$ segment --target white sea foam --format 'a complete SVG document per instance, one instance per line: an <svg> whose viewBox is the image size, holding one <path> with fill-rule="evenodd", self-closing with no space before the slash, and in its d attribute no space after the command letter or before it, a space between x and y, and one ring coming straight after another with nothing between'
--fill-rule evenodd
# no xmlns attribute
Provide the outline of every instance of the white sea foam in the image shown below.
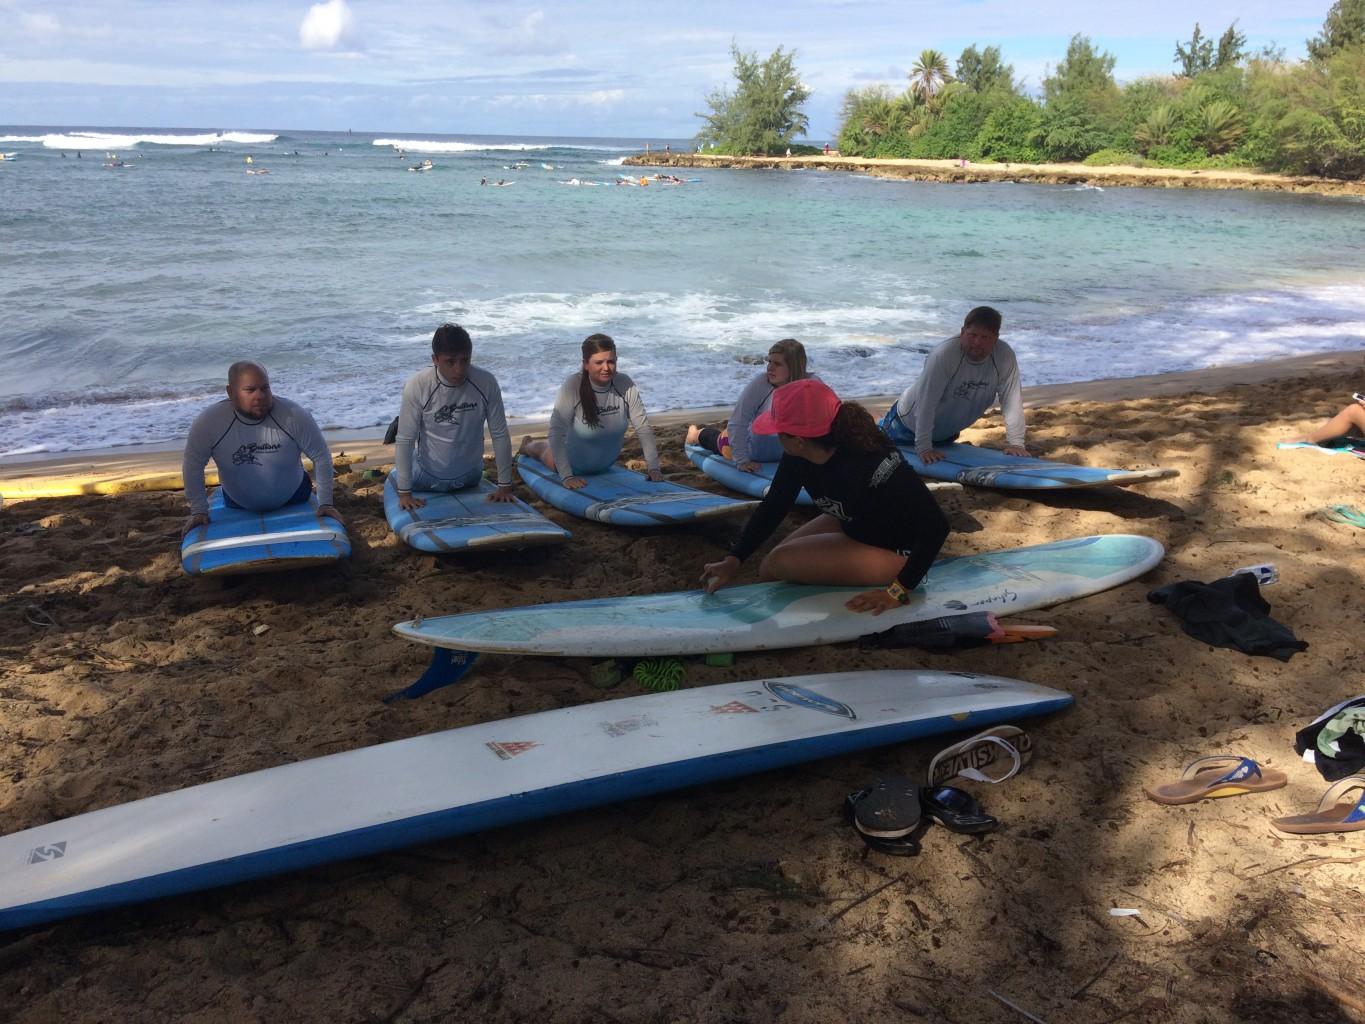
<svg viewBox="0 0 1365 1024"><path fill-rule="evenodd" d="M583 145L564 143L477 143L441 140L380 138L373 140L373 145L421 153L465 153L503 151L524 152L550 150L618 151L622 147ZM607 163L618 161L602 161Z"/></svg>
<svg viewBox="0 0 1365 1024"><path fill-rule="evenodd" d="M0 143L22 143L43 142L46 136L0 136Z"/></svg>
<svg viewBox="0 0 1365 1024"><path fill-rule="evenodd" d="M622 166L627 157L623 156L608 159L598 160L597 163L609 166Z"/></svg>
<svg viewBox="0 0 1365 1024"><path fill-rule="evenodd" d="M172 146L208 146L228 144L257 145L274 141L278 135L240 132L210 133L192 135L130 134L99 132L69 132L14 140L42 142L43 146L50 149L70 149L115 150L131 148L142 144Z"/></svg>

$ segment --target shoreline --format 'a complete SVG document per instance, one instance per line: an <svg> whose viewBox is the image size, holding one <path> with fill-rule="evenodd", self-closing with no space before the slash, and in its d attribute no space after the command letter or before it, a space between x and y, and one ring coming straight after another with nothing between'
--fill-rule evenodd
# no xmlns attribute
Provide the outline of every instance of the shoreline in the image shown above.
<svg viewBox="0 0 1365 1024"><path fill-rule="evenodd" d="M686 153L651 153L625 157L622 166L840 171L893 179L955 183L1019 182L1037 184L1095 185L1099 186L1264 191L1304 194L1365 197L1365 181L1285 175L1233 169L1148 168L1122 165L1093 166L1077 163L968 163L965 167L952 160L880 159L835 156L752 157Z"/></svg>
<svg viewBox="0 0 1365 1024"><path fill-rule="evenodd" d="M1275 380L1334 372L1342 375L1365 371L1365 351L1351 350L1140 376L1038 385L1022 390L1026 410L1078 402L1113 403L1267 383ZM99 493L98 488L122 481L178 473L183 442L168 442L159 444L119 446L60 453L35 453L0 458L0 499L4 505L51 496L53 488L65 486L77 493ZM336 459L343 455L369 469L391 460L393 447L382 442L382 431L375 428L327 430L323 431ZM697 422L724 420L732 408L728 405L670 410L649 416L657 431ZM514 446L523 434L545 434L548 419L508 420ZM854 396L875 415L880 415L898 395ZM485 439L485 455L491 454L491 447ZM1351 389L1344 386L1343 403Z"/></svg>

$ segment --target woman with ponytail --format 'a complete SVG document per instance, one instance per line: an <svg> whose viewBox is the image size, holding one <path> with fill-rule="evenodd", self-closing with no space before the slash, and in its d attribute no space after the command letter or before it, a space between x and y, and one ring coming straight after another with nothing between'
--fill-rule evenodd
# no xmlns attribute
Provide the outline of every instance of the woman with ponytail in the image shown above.
<svg viewBox="0 0 1365 1024"><path fill-rule="evenodd" d="M662 480L656 442L638 391L630 377L616 371L617 356L615 343L609 336L599 333L591 335L582 343L582 370L566 379L557 396L549 422L548 441L524 439L520 451L556 471L567 488L577 490L586 485L582 475L603 472L618 459L628 424L636 430L647 465L647 477L654 481Z"/></svg>
<svg viewBox="0 0 1365 1024"><path fill-rule="evenodd" d="M740 470L751 473L758 469L758 463L779 461L783 453L776 437L772 435L755 435L752 431L753 420L770 407L773 395L782 386L808 377L806 351L799 341L788 338L774 343L768 351L765 371L752 378L742 392L729 418L726 432L689 424L685 443L700 446L735 462Z"/></svg>
<svg viewBox="0 0 1365 1024"><path fill-rule="evenodd" d="M845 603L851 610L876 614L912 600L912 592L929 569L949 533L948 523L931 494L862 405L842 401L822 382L806 378L776 390L771 409L753 420L754 433L777 435L783 451L772 486L724 560L707 564L702 578L709 593L731 582L741 563L771 535L805 488L822 513L784 539L761 561L760 578L810 584L871 586Z"/></svg>

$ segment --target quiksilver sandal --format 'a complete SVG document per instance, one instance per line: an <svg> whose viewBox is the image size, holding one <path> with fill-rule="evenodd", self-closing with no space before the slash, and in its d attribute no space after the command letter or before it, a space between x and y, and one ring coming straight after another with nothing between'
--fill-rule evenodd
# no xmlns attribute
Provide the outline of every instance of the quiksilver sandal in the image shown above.
<svg viewBox="0 0 1365 1024"><path fill-rule="evenodd" d="M1016 725L997 726L945 748L932 759L928 773L929 786L939 786L956 778L989 783L999 783L1011 778L1031 759L1033 746L1030 736Z"/></svg>
<svg viewBox="0 0 1365 1024"><path fill-rule="evenodd" d="M1288 780L1287 775L1279 770L1262 768L1257 761L1238 755L1220 754L1199 758L1186 765L1178 781L1144 789L1149 798L1158 803L1169 805L1193 803L1205 799L1226 797L1274 790L1284 787Z"/></svg>
<svg viewBox="0 0 1365 1024"><path fill-rule="evenodd" d="M1310 835L1354 831L1365 831L1365 774L1355 774L1339 780L1328 789L1320 801L1317 810L1311 814L1286 816L1272 819L1270 824L1279 831L1291 834ZM1359 791L1353 799L1347 795Z"/></svg>

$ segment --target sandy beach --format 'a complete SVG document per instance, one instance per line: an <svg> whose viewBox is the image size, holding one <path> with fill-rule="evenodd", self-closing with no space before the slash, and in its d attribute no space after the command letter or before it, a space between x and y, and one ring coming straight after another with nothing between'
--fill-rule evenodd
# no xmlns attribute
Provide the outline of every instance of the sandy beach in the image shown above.
<svg viewBox="0 0 1365 1024"><path fill-rule="evenodd" d="M1058 627L1055 640L945 654L839 646L741 655L725 669L687 660L685 685L874 667L962 669L1029 680L1074 693L1073 709L1028 723L1036 755L1016 779L971 789L1004 827L981 839L931 829L917 859L873 855L839 820L840 801L882 770L921 775L944 739L907 744L0 935L0 1018L13 1021L763 1021L1330 1022L1365 1020L1362 834L1296 839L1272 831L1269 818L1313 809L1327 783L1293 753L1293 734L1327 707L1365 691L1358 613L1365 531L1320 517L1329 504L1360 504L1364 465L1346 456L1276 449L1274 441L1317 424L1365 386L1365 356L1355 353L1029 392L1029 441L1043 456L1097 465L1177 468L1181 476L1144 487L1031 497L974 488L944 501L953 529L944 554L963 554L1097 533L1140 532L1166 544L1167 560L1139 582L1021 618ZM338 569L221 581L184 577L176 550L184 497L173 491L31 499L0 489L0 832L9 833L74 814L293 761L518 714L632 695L635 682L600 691L580 660L487 657L463 684L390 707L379 699L422 672L428 652L391 634L392 623L424 614L688 588L733 535L731 526L634 533L547 513L575 534L564 548L441 559L413 553L387 530L377 482L359 471L385 465L386 448L354 439L367 461L342 477L336 504L349 520L355 555ZM1274 616L1312 646L1285 664L1195 642L1147 591L1181 579L1210 580L1256 562L1275 562L1282 578L1264 592ZM1232 750L1289 773L1285 790L1179 807L1158 806L1142 794L1197 756ZM123 474L178 466L178 452L119 452L9 461L0 480L92 477L114 460ZM681 454L681 414L657 418L667 477L714 490ZM997 416L963 439L999 447L1004 435Z"/></svg>

